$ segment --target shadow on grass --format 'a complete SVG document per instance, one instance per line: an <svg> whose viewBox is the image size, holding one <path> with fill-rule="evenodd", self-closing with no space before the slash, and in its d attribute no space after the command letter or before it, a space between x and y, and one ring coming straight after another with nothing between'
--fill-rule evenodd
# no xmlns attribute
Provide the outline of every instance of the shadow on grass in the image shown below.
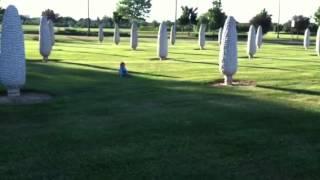
<svg viewBox="0 0 320 180"><path fill-rule="evenodd" d="M267 60L283 61L290 61L294 62L309 63L316 63L320 64L320 61L304 60L306 59L301 58L300 60L296 59L291 59L285 58L287 59L283 58L263 58Z"/></svg>
<svg viewBox="0 0 320 180"><path fill-rule="evenodd" d="M84 51L74 50L76 51L68 50L60 50L60 51L72 53L76 53L87 54L93 54L97 55L108 56L120 57L127 58L131 56L123 55L115 54L101 53ZM86 46L85 48L87 48Z"/></svg>
<svg viewBox="0 0 320 180"><path fill-rule="evenodd" d="M258 69L273 70L282 71L295 72L299 72L299 70L288 69L282 68L269 67L259 66L242 65L241 65L239 65L240 69L241 67L245 68Z"/></svg>
<svg viewBox="0 0 320 180"><path fill-rule="evenodd" d="M311 95L316 96L320 96L320 92L319 91L315 91L300 89L294 89L279 87L269 86L261 85L257 85L257 87L267 89L279 91L282 91L290 93L299 94Z"/></svg>
<svg viewBox="0 0 320 180"><path fill-rule="evenodd" d="M50 58L49 63L52 62L60 64L74 65L79 66L90 68L92 68L102 70L113 71L117 73L118 73L119 70L115 68L111 68L107 67L93 65L81 63L72 62L68 62L60 60L55 59L51 59ZM133 71L129 71L130 74L135 75L151 76L154 77L172 78L177 78L179 77L163 75L149 73L145 73ZM41 60L33 60L29 59L28 61L31 63L37 63L44 62Z"/></svg>
<svg viewBox="0 0 320 180"><path fill-rule="evenodd" d="M150 58L146 60L155 61L171 61L175 59L173 58L168 58L161 60L159 59L161 58Z"/></svg>
<svg viewBox="0 0 320 180"><path fill-rule="evenodd" d="M214 65L219 66L219 64L217 63L205 62L191 61L179 59L171 59L174 61L186 63L198 64L209 65Z"/></svg>
<svg viewBox="0 0 320 180"><path fill-rule="evenodd" d="M184 82L166 79L154 80L145 77L119 78L115 73L97 70L101 67L90 69L77 69L84 64L73 66L46 66L36 63L30 63L28 67L28 88L35 87L40 90L51 92L57 95L55 101L46 105L35 105L16 108L12 107L0 107L0 136L2 145L0 149L1 160L5 167L0 172L0 177L39 179L85 179L187 179L239 179L312 179L319 176L319 153L316 148L320 146L319 137L320 113L289 106L284 103L252 98L252 92L233 87L214 88L192 82Z"/></svg>
<svg viewBox="0 0 320 180"><path fill-rule="evenodd" d="M174 52L170 52L170 54L185 55L200 56L207 56L212 57L212 55L211 54L207 54L195 53L182 53Z"/></svg>
<svg viewBox="0 0 320 180"><path fill-rule="evenodd" d="M270 40L266 39L266 40L263 41L270 44L288 45L293 46L301 46L303 45L303 41L301 40L292 40L294 41L290 40L286 39L288 40Z"/></svg>

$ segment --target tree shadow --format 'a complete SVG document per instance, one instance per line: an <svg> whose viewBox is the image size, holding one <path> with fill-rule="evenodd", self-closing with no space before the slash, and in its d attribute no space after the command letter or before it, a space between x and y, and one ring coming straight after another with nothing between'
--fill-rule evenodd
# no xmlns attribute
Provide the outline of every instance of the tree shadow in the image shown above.
<svg viewBox="0 0 320 180"><path fill-rule="evenodd" d="M0 176L4 177L10 175L11 178L32 177L48 177L63 176L74 179L81 179L91 176L94 171L96 179L143 179L153 179L158 176L167 179L217 179L247 179L268 177L264 179L279 179L279 168L283 179L309 179L319 176L319 154L317 150L319 143L320 112L309 109L304 109L274 100L265 100L268 98L254 98L251 91L247 91L238 87L214 88L200 83L167 79L149 79L148 77L120 78L114 73L100 70L100 68L84 69L67 66L46 66L36 63L29 63L27 88L34 87L40 90L56 94L55 100L45 105L33 105L16 108L1 106L0 111L1 143L1 160L11 165L0 171ZM70 168L77 173L69 173Z"/></svg>
<svg viewBox="0 0 320 180"><path fill-rule="evenodd" d="M295 62L308 63L320 63L320 61L307 60L303 59L299 60L295 59L279 58L275 58L271 57L273 58L265 58L265 60L269 60L282 61L291 61Z"/></svg>
<svg viewBox="0 0 320 180"><path fill-rule="evenodd" d="M209 62L205 62L191 61L179 59L171 59L174 61L186 63L196 64L211 65L215 65L219 66L219 64L217 63Z"/></svg>
<svg viewBox="0 0 320 180"><path fill-rule="evenodd" d="M303 45L303 41L301 39L300 41L294 40L295 41L289 40L271 40L265 39L264 42L271 44L287 45L294 46L301 46Z"/></svg>
<svg viewBox="0 0 320 180"><path fill-rule="evenodd" d="M260 59L260 57L258 56L256 56L250 59L249 58L248 56L240 56L237 58L242 59L247 59L251 61L254 61L256 59Z"/></svg>
<svg viewBox="0 0 320 180"><path fill-rule="evenodd" d="M127 58L131 56L126 55L112 54L104 53L92 52L88 51L84 51L74 50L76 51L68 50L60 50L64 52L74 53L89 54L93 54L107 56L111 56L118 57Z"/></svg>
<svg viewBox="0 0 320 180"><path fill-rule="evenodd" d="M279 91L282 91L290 93L300 94L311 95L316 96L320 96L320 92L319 91L315 91L300 89L294 89L279 87L270 86L262 85L257 85L257 87L267 89Z"/></svg>
<svg viewBox="0 0 320 180"><path fill-rule="evenodd" d="M72 62L68 62L60 60L55 59L51 59L47 62L49 63L51 62L61 64L74 65L79 66L96 69L103 70L112 71L118 73L119 69L107 67L99 66L88 64ZM132 75L138 75L149 76L156 77L171 78L175 79L179 77L174 76L170 76L157 74L149 73L145 73L134 71L130 71L128 72ZM28 60L31 64L32 62L35 63L44 62L41 60L28 59ZM45 62L44 64L46 64Z"/></svg>
<svg viewBox="0 0 320 180"><path fill-rule="evenodd" d="M208 54L193 53L182 53L174 52L170 52L170 54L184 55L200 56L207 56L212 57L212 55Z"/></svg>
<svg viewBox="0 0 320 180"><path fill-rule="evenodd" d="M159 59L161 58L150 58L146 60L155 61L166 61L175 60L172 58L168 58L161 60Z"/></svg>
<svg viewBox="0 0 320 180"><path fill-rule="evenodd" d="M285 71L292 72L299 72L299 70L288 69L284 68L267 67L261 66L257 66L243 65L239 65L239 67L250 68L254 69L258 69L273 70Z"/></svg>

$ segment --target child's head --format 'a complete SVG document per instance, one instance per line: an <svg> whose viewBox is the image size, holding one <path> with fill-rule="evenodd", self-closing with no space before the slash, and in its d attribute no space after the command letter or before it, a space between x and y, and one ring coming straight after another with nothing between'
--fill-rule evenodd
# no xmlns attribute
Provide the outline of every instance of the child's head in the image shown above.
<svg viewBox="0 0 320 180"><path fill-rule="evenodd" d="M123 62L121 62L120 65L120 67L125 67L125 63Z"/></svg>

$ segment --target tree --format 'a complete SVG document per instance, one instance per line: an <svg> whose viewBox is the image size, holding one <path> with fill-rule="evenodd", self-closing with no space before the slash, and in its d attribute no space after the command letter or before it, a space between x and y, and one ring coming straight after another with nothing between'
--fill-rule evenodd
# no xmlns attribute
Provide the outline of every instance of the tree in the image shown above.
<svg viewBox="0 0 320 180"><path fill-rule="evenodd" d="M117 12L123 17L127 19L134 20L145 20L146 16L147 17L151 10L152 4L151 5L151 0L120 0L117 5L117 9L116 12Z"/></svg>
<svg viewBox="0 0 320 180"><path fill-rule="evenodd" d="M59 17L59 14L56 14L53 10L49 9L46 9L46 10L42 12L42 16L46 16L48 20L51 20L52 22L56 22Z"/></svg>
<svg viewBox="0 0 320 180"><path fill-rule="evenodd" d="M197 24L197 17L198 13L197 12L198 8L191 8L193 7L189 8L188 6L182 6L181 8L182 10L182 14L178 20L179 24L184 27L189 25L190 27Z"/></svg>
<svg viewBox="0 0 320 180"><path fill-rule="evenodd" d="M121 20L122 20L123 16L119 14L121 13L117 12L113 12L113 22L116 24L120 24Z"/></svg>
<svg viewBox="0 0 320 180"><path fill-rule="evenodd" d="M22 25L23 24L31 17L24 15L20 15Z"/></svg>
<svg viewBox="0 0 320 180"><path fill-rule="evenodd" d="M185 7L181 7L182 11L182 13L179 19L178 20L178 21L181 26L185 26L189 24L189 9L186 5Z"/></svg>
<svg viewBox="0 0 320 180"><path fill-rule="evenodd" d="M295 26L293 30L295 30L292 32L297 33L304 33L305 29L307 29L309 27L310 23L310 18L306 17L305 17L302 15L297 15L299 16L295 16L292 18L295 22Z"/></svg>
<svg viewBox="0 0 320 180"><path fill-rule="evenodd" d="M203 16L207 16L208 21L209 29L213 30L218 29L224 26L225 21L227 18L226 14L224 13L222 9L222 5L220 0L214 0L212 3L213 7L208 10L208 12Z"/></svg>
<svg viewBox="0 0 320 180"><path fill-rule="evenodd" d="M58 17L58 18L55 24L57 27L72 27L76 25L77 21L71 17Z"/></svg>
<svg viewBox="0 0 320 180"><path fill-rule="evenodd" d="M3 16L5 12L5 9L4 9L0 7L0 22L2 22Z"/></svg>
<svg viewBox="0 0 320 180"><path fill-rule="evenodd" d="M198 13L197 12L198 8L191 8L189 9L190 19L190 25L196 25L197 23L197 19Z"/></svg>
<svg viewBox="0 0 320 180"><path fill-rule="evenodd" d="M203 15L198 18L198 23L199 25L204 24L206 24L206 26L209 22L208 17L205 15Z"/></svg>
<svg viewBox="0 0 320 180"><path fill-rule="evenodd" d="M265 10L267 9L263 9L262 11L250 20L250 24L254 25L257 29L260 25L261 26L263 30L263 34L265 34L271 30L272 28L272 15L268 14L269 13Z"/></svg>
<svg viewBox="0 0 320 180"><path fill-rule="evenodd" d="M320 24L320 7L319 7L314 16L315 16L315 20L319 26Z"/></svg>

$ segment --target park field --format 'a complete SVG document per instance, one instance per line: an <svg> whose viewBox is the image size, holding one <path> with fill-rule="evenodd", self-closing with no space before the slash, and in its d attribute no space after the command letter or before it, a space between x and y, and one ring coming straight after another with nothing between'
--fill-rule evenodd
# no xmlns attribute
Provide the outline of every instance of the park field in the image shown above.
<svg viewBox="0 0 320 180"><path fill-rule="evenodd" d="M246 41L239 41L239 68L235 80L253 82L251 86L217 87L211 84L222 79L218 66L219 45L214 41L207 41L207 50L198 50L196 39L178 39L176 46L169 46L169 60L159 61L156 55L156 38L142 38L137 51L129 50L129 38L122 38L119 46L113 45L110 36L101 45L95 37L58 36L49 63L41 63L36 36L26 34L27 83L23 91L36 91L50 93L54 98L45 104L12 106L0 105L0 179L9 180L66 179L71 180L140 179L183 179L195 179L296 180L320 179L320 57L316 56L314 45L308 50L303 49L301 40L292 40L288 35L276 40L274 33L266 36L266 42L252 62L246 57ZM128 78L119 78L118 71L120 62L125 62L132 76ZM0 93L5 94L4 88L0 86Z"/></svg>

